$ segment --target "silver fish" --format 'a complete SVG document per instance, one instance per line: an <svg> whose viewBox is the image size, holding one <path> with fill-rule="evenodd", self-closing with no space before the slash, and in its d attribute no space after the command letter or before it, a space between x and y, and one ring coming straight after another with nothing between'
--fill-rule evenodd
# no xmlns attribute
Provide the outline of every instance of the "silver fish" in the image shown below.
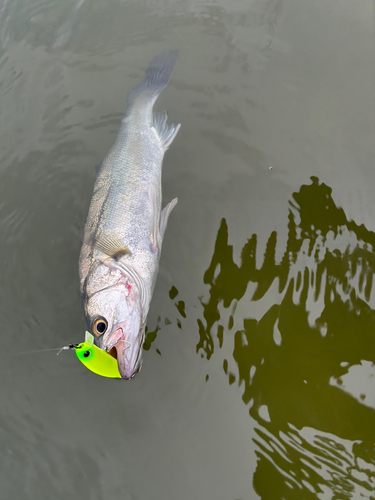
<svg viewBox="0 0 375 500"><path fill-rule="evenodd" d="M127 110L114 145L97 169L97 176L85 226L83 242L79 262L80 286L85 314L89 329L95 337L96 344L117 358L121 378L131 379L142 366L142 347L145 336L146 319L157 275L161 248L169 216L178 201L176 197L161 211L161 176L163 156L178 132L180 125L167 126L167 113L153 113L153 104L170 79L179 52L170 50L156 57L150 64L146 72L146 79L128 94Z"/></svg>

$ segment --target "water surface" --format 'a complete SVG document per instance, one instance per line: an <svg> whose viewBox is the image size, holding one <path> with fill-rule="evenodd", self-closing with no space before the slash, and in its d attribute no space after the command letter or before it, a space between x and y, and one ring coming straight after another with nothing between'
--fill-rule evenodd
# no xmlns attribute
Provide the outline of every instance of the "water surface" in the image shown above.
<svg viewBox="0 0 375 500"><path fill-rule="evenodd" d="M374 171L373 3L363 1L231 0L204 1L4 0L0 4L0 193L2 350L0 368L0 481L5 499L246 500L372 499L375 483L375 332L373 279L375 270ZM95 178L95 169L114 140L125 109L126 92L140 81L152 57L169 48L180 48L180 57L170 83L157 102L157 110L168 109L170 120L183 126L165 158L163 174L164 203L177 196L180 202L172 213L164 243L159 275L150 311L142 372L129 383L96 377L79 364L72 352L19 354L26 351L57 347L82 340L85 328L78 287L79 236L88 207Z"/></svg>

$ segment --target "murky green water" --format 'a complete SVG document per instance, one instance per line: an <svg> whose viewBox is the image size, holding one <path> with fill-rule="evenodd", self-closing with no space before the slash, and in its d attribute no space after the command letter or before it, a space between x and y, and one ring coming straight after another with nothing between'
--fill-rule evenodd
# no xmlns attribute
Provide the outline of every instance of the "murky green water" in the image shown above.
<svg viewBox="0 0 375 500"><path fill-rule="evenodd" d="M200 1L2 0L0 4L0 196L2 349L0 356L0 499L183 500L375 499L375 317L373 281L375 270L374 78L373 3L362 1L236 0ZM124 111L127 91L140 81L150 59L167 48L181 48L176 70L157 107L168 110L171 122L182 122L181 131L165 157L162 192L166 201L178 195L179 203L171 217L163 247L161 266L149 316L143 369L131 383L103 379L88 372L70 352L21 353L61 346L82 340L85 328L78 287L79 234L87 211L95 177L95 168L112 144Z"/></svg>

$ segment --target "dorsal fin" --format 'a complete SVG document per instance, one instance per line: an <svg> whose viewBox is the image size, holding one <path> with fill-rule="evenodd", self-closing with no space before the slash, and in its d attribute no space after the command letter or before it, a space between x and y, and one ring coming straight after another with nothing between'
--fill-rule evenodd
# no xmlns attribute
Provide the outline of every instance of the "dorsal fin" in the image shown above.
<svg viewBox="0 0 375 500"><path fill-rule="evenodd" d="M181 124L174 125L173 123L170 127L167 123L167 114L164 110L164 112L153 113L153 126L158 134L165 152L169 147L173 141L181 125Z"/></svg>

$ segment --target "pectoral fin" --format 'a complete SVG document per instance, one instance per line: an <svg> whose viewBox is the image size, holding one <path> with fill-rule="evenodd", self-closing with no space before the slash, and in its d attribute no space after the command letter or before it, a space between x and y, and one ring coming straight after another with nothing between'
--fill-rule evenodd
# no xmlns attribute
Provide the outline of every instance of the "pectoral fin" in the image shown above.
<svg viewBox="0 0 375 500"><path fill-rule="evenodd" d="M132 253L119 236L113 233L104 233L91 237L85 237L84 241L87 245L92 246L103 253L116 260L127 254L131 255Z"/></svg>

